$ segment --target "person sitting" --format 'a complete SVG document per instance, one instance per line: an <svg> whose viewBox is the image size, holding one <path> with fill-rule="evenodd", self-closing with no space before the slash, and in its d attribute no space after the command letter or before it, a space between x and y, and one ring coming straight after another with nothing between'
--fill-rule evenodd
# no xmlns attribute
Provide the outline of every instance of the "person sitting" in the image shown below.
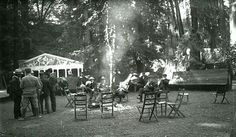
<svg viewBox="0 0 236 137"><path fill-rule="evenodd" d="M148 76L148 81L144 87L139 89L140 102L142 102L142 98L144 97L142 97L145 92L154 92L155 90L158 86L154 80L153 81L152 76Z"/></svg>
<svg viewBox="0 0 236 137"><path fill-rule="evenodd" d="M163 76L159 84L159 89L164 91L168 91L169 89L169 79L167 79L167 75L165 74L163 74Z"/></svg>
<svg viewBox="0 0 236 137"><path fill-rule="evenodd" d="M133 73L131 77L128 85L129 85L128 90L128 91L132 91L136 92L137 90L137 85L139 81L139 78L137 73Z"/></svg>
<svg viewBox="0 0 236 137"><path fill-rule="evenodd" d="M102 82L98 83L97 89L98 88L97 92L98 91L97 93L96 102L100 102L101 98L101 93L104 92L109 92L109 86L107 84L106 80L104 76L101 77L101 81Z"/></svg>
<svg viewBox="0 0 236 137"><path fill-rule="evenodd" d="M125 98L125 95L128 94L128 90L121 86L118 87L118 88L114 90L115 92L114 91L114 96L112 97L116 98L120 98L119 99L118 103L121 102L122 98Z"/></svg>
<svg viewBox="0 0 236 137"><path fill-rule="evenodd" d="M77 88L79 80L79 78L73 75L72 71L68 71L68 78L67 76L66 80L67 78L68 88L70 92L71 93L76 93L77 92Z"/></svg>

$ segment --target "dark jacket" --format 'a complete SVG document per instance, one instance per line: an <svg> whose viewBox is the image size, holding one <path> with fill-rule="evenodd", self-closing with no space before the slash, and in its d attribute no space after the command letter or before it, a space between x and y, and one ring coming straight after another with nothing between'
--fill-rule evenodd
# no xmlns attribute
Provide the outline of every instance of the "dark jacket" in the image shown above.
<svg viewBox="0 0 236 137"><path fill-rule="evenodd" d="M163 79L160 81L159 88L162 90L168 90L169 86L169 79Z"/></svg>
<svg viewBox="0 0 236 137"><path fill-rule="evenodd" d="M13 76L11 81L9 83L9 87L8 85L7 92L12 96L21 96L22 94L22 89L20 87L20 80L17 76Z"/></svg>
<svg viewBox="0 0 236 137"><path fill-rule="evenodd" d="M42 88L41 92L42 96L46 96L44 97L49 96L51 88L50 89L50 85L49 80L43 79L41 79L42 84Z"/></svg>

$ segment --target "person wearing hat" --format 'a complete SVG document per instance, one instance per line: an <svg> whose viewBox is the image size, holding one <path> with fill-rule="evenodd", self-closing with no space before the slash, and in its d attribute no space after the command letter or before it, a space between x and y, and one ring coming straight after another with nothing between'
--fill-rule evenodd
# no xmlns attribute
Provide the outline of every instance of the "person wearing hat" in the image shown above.
<svg viewBox="0 0 236 137"><path fill-rule="evenodd" d="M13 73L13 75L11 81L10 80L9 85L7 89L8 93L10 93L11 98L12 97L14 104L14 118L17 119L21 117L21 101L22 91L20 87L20 82L23 75L23 73L21 69L16 69Z"/></svg>
<svg viewBox="0 0 236 137"><path fill-rule="evenodd" d="M95 82L95 78L91 76L90 76L88 81L86 81L86 86L85 84L86 88L85 86L85 91L88 95L88 96L89 101L88 99L89 104L88 102L89 106L91 106L93 97L95 95L97 84Z"/></svg>
<svg viewBox="0 0 236 137"><path fill-rule="evenodd" d="M26 112L27 106L29 101L33 107L32 111L34 111L35 116L40 117L39 114L39 109L37 95L38 90L41 90L41 85L39 79L31 74L31 70L30 68L26 68L25 70L26 76L22 78L21 83L20 81L20 86L23 91L22 96L22 117L18 120L24 120Z"/></svg>

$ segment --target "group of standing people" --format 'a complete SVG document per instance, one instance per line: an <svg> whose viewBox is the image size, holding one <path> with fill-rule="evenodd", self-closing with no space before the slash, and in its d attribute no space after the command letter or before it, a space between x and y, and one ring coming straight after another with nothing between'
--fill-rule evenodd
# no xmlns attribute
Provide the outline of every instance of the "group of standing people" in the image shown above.
<svg viewBox="0 0 236 137"><path fill-rule="evenodd" d="M9 83L8 89L7 90L10 95L13 99L14 103L14 118L20 120L24 120L29 103L31 104L31 108L34 116L39 117L44 113L43 106L43 101L45 101L45 106L47 114L48 113L50 113L49 108L49 99L50 97L52 111L55 112L56 110L56 101L55 96L57 80L55 76L50 69L45 72L41 72L40 74L40 78L33 76L30 68L26 68L24 71L25 73L20 69L16 69L13 73L12 79Z"/></svg>

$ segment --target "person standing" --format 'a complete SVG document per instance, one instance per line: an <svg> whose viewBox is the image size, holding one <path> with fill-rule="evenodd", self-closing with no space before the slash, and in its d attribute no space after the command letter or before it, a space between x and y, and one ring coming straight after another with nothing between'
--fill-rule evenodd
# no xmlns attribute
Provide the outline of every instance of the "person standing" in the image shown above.
<svg viewBox="0 0 236 137"><path fill-rule="evenodd" d="M37 95L37 91L41 89L41 85L38 78L34 76L31 74L31 70L30 68L26 68L25 70L26 76L22 78L22 79L20 83L20 87L21 87L23 91L22 96L22 117L18 119L20 120L24 120L26 112L27 106L28 106L28 102L30 102L34 109L31 110L36 112L34 112L34 113L36 117L42 117L40 116L39 115L39 109Z"/></svg>
<svg viewBox="0 0 236 137"><path fill-rule="evenodd" d="M49 100L50 88L51 90L49 82L48 75L44 72L45 73L40 73L40 79L42 84L42 88L40 96L40 105L42 115L44 112L43 105L44 100L45 102L45 107L47 114L51 113L49 111Z"/></svg>
<svg viewBox="0 0 236 137"><path fill-rule="evenodd" d="M49 82L51 90L50 88L50 94L51 108L53 112L56 112L56 99L55 95L57 88L57 80L56 75L53 71L52 73L52 69L48 69L47 72L49 75Z"/></svg>
<svg viewBox="0 0 236 137"><path fill-rule="evenodd" d="M16 69L13 73L12 79L9 84L8 89L8 91L11 95L13 99L14 103L14 118L17 119L21 117L21 99L22 91L20 87L20 84L21 78L23 74L21 69Z"/></svg>
<svg viewBox="0 0 236 137"><path fill-rule="evenodd" d="M92 100L93 102L94 95L96 91L97 85L95 82L95 78L91 76L87 82L86 83L85 92L86 92L88 96L88 101L90 103L88 103L90 107L92 104Z"/></svg>

